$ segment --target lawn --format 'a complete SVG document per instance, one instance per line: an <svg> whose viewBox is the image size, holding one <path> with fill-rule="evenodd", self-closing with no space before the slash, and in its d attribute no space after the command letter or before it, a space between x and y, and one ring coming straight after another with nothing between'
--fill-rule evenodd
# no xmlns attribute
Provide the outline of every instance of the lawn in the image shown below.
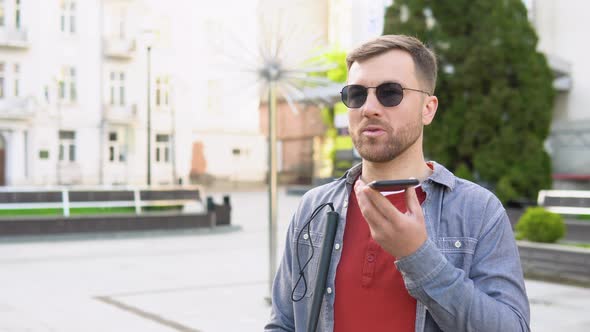
<svg viewBox="0 0 590 332"><path fill-rule="evenodd" d="M111 207L105 208L89 207L87 208L70 208L70 215L92 215L115 214L135 214L135 207ZM23 216L59 216L63 215L63 209L49 208L47 209L14 209L0 210L0 217ZM144 212L161 211L169 211L180 210L183 206L151 206L142 208Z"/></svg>

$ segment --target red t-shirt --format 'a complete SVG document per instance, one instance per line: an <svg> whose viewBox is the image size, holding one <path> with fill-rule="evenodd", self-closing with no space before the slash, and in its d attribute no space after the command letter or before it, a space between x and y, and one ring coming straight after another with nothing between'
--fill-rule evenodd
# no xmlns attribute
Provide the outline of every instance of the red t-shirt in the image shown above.
<svg viewBox="0 0 590 332"><path fill-rule="evenodd" d="M334 332L381 331L409 331L415 331L416 300L408 294L401 275L394 264L395 258L384 250L372 239L368 225L361 212L357 202L356 196L353 189L350 196L343 242L341 259L338 265L335 284ZM403 213L407 211L404 191L385 196ZM419 186L415 191L421 204L427 195Z"/></svg>

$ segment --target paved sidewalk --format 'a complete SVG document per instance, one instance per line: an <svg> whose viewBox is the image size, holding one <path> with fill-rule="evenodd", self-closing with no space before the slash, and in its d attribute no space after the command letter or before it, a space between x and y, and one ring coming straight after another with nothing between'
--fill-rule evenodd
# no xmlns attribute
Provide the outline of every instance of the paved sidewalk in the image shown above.
<svg viewBox="0 0 590 332"><path fill-rule="evenodd" d="M0 239L0 332L27 331L89 332L122 331L126 332L187 331L192 332L261 331L270 311L265 299L269 292L268 272L267 195L264 191L252 192L241 191L231 194L233 226L217 229L99 235L57 236L45 238ZM590 326L590 289L579 288L532 281L526 281L532 307L532 331L588 331ZM279 200L279 250L282 252L284 233L300 197L287 195L281 190Z"/></svg>

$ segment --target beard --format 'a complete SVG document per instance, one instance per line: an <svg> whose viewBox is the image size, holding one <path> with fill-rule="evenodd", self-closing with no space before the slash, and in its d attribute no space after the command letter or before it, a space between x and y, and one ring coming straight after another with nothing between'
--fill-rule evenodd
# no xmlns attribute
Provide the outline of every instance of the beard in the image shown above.
<svg viewBox="0 0 590 332"><path fill-rule="evenodd" d="M395 132L389 124L384 122L373 120L369 120L358 128L356 131L351 131L351 137L354 145L361 157L366 161L379 163L388 162L394 159L405 152L410 147L421 138L423 126L419 118L418 120L409 123ZM376 137L369 137L362 135L362 129L369 125L376 125L381 126L386 133L384 138L383 136Z"/></svg>

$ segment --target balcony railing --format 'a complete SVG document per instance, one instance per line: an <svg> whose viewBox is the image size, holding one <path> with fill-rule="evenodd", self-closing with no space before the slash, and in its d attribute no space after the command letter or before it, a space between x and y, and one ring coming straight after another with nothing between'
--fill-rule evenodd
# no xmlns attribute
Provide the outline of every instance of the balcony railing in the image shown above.
<svg viewBox="0 0 590 332"><path fill-rule="evenodd" d="M9 120L26 120L31 118L34 116L35 112L38 107L36 101L31 97L15 97L11 98L4 98L0 99L0 119Z"/></svg>
<svg viewBox="0 0 590 332"><path fill-rule="evenodd" d="M136 104L128 105L112 105L108 104L104 106L104 112L106 120L112 123L125 124L131 124L137 121L138 117L137 106Z"/></svg>
<svg viewBox="0 0 590 332"><path fill-rule="evenodd" d="M104 56L117 59L131 59L134 55L136 48L136 44L135 40L131 39L125 39L113 37L108 37L104 39Z"/></svg>
<svg viewBox="0 0 590 332"><path fill-rule="evenodd" d="M29 46L28 35L26 29L22 28L16 28L0 27L0 47L21 48L28 48Z"/></svg>

